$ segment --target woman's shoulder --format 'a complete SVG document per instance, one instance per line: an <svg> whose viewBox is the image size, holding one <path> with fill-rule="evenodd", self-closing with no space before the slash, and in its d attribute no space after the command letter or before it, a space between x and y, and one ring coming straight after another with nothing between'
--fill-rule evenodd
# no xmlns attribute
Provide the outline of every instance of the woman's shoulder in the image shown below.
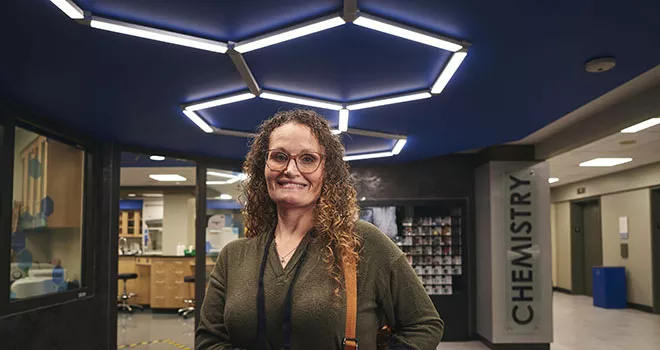
<svg viewBox="0 0 660 350"><path fill-rule="evenodd" d="M222 249L220 255L231 257L243 256L252 252L256 252L259 244L259 237L251 237L247 238L240 238L232 241L226 244Z"/></svg>
<svg viewBox="0 0 660 350"><path fill-rule="evenodd" d="M389 263L391 263L405 254L396 246L392 240L373 224L360 220L355 225L355 231L362 241L361 258L371 260L385 260Z"/></svg>

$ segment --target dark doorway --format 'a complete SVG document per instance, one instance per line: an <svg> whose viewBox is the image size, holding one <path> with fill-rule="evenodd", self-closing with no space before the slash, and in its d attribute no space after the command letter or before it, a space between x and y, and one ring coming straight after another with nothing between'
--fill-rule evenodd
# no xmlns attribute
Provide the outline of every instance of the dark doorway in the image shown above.
<svg viewBox="0 0 660 350"><path fill-rule="evenodd" d="M651 238L652 276L653 304L653 309L655 313L660 313L660 188L651 191Z"/></svg>
<svg viewBox="0 0 660 350"><path fill-rule="evenodd" d="M575 294L581 294L593 296L592 281L592 267L602 265L602 238L601 225L600 202L599 198L584 201L574 202L571 205L571 226L572 232L571 237L572 257L572 292Z"/></svg>

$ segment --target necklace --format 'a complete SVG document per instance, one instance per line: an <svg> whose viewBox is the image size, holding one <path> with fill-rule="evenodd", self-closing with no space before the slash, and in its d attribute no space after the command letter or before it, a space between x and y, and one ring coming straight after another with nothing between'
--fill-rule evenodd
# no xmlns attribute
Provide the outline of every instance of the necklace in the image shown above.
<svg viewBox="0 0 660 350"><path fill-rule="evenodd" d="M281 256L280 258L281 264L285 264L287 257L290 255L297 249L298 245L295 246L295 247L286 254ZM276 248L277 246L277 242L275 242Z"/></svg>

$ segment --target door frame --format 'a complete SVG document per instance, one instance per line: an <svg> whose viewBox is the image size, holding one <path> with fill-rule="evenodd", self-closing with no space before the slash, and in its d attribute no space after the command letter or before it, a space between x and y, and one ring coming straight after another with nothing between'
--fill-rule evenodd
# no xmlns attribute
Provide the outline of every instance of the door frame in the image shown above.
<svg viewBox="0 0 660 350"><path fill-rule="evenodd" d="M601 196L597 196L576 200L570 202L571 257L571 290L572 294L586 295L584 259L585 246L583 214L583 208L586 204L597 203L600 210L601 208ZM602 212L599 218L599 224L602 220ZM601 243L601 251L602 249L602 241ZM602 226L601 233L602 235Z"/></svg>
<svg viewBox="0 0 660 350"><path fill-rule="evenodd" d="M650 225L651 231L651 259L652 281L652 304L653 312L660 315L660 187L650 188L650 199L651 221Z"/></svg>

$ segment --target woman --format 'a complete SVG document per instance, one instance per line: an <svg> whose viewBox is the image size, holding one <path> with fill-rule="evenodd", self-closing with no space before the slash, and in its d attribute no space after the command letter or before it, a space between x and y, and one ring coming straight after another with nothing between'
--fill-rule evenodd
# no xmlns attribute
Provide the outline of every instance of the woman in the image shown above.
<svg viewBox="0 0 660 350"><path fill-rule="evenodd" d="M394 329L393 340L411 349L435 349L442 336L443 324L417 276L398 247L375 227L365 222L355 222L358 215L356 192L350 184L348 165L342 160L344 149L338 137L332 134L327 122L312 110L292 110L278 113L262 125L252 143L244 164L244 171L249 178L243 183L246 200L244 215L247 238L231 242L222 250L210 279L196 336L196 349L341 349L344 336L346 308L342 269L344 262L357 261L358 298L357 337L360 349L376 349L377 330L385 324Z"/></svg>

